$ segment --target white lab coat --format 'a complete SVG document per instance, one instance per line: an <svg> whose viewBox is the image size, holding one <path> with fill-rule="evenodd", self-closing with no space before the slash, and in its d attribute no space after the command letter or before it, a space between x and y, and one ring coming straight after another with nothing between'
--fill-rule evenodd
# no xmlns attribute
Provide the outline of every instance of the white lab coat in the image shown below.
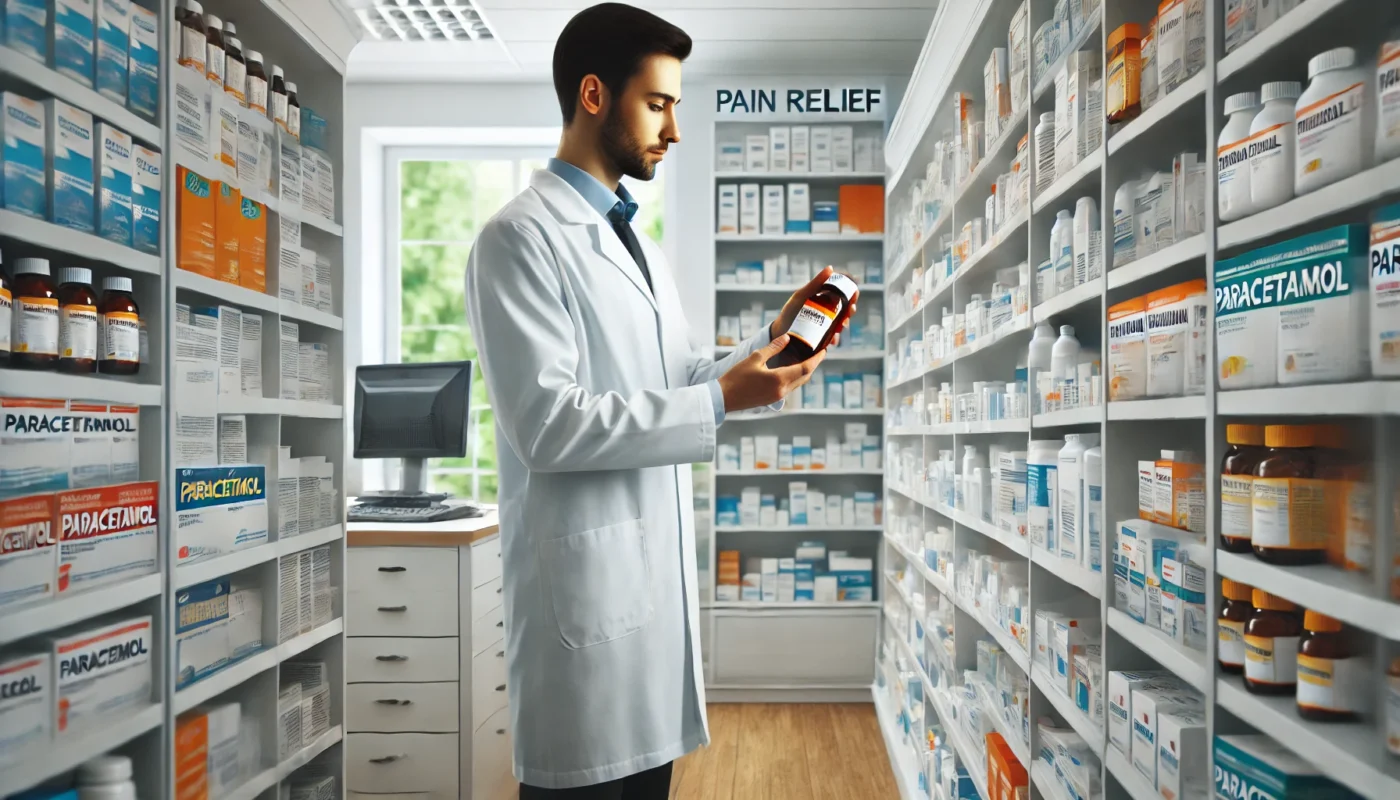
<svg viewBox="0 0 1400 800"><path fill-rule="evenodd" d="M690 463L711 461L716 443L714 405L708 382L768 340L765 332L719 363L700 357L689 344L682 304L663 253L646 236L640 236L655 288L654 299L637 265L606 220L560 177L543 170L479 232L468 262L465 297L497 425L505 616L515 775L521 782L550 789L603 783L666 763L708 741L703 691Z"/></svg>

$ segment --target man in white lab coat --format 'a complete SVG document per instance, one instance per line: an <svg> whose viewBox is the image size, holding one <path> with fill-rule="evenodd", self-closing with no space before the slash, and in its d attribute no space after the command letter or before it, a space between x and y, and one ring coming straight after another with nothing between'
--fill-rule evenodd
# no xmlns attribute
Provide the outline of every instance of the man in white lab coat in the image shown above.
<svg viewBox="0 0 1400 800"><path fill-rule="evenodd" d="M689 346L683 304L661 250L629 224L637 205L620 182L622 175L649 181L668 147L680 140L674 109L681 98L681 63L692 47L686 33L652 14L610 2L582 11L567 24L555 47L553 69L565 125L557 156L479 232L466 269L468 311L498 428L506 651L515 776L522 782L521 798L640 800L667 797L673 760L708 741L703 689L690 464L713 459L717 429L727 413L773 405L808 380L824 354L794 366L770 369L766 363L786 345L786 331L805 299L825 282L829 268L789 299L774 325L718 363L700 356Z"/></svg>

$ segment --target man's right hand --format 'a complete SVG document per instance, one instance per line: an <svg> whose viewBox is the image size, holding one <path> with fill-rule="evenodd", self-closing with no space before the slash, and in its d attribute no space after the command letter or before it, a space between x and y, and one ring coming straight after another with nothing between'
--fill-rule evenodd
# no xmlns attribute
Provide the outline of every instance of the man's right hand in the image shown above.
<svg viewBox="0 0 1400 800"><path fill-rule="evenodd" d="M779 401L808 382L816 369L825 358L825 350L798 364L777 368L768 368L767 363L783 349L790 338L786 333L752 353L721 376L718 381L723 395L726 413L767 406Z"/></svg>

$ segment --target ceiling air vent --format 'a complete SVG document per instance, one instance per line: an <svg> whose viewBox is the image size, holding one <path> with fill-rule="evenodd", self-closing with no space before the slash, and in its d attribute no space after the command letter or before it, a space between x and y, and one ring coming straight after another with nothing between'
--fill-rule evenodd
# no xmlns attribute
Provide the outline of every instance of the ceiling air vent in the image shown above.
<svg viewBox="0 0 1400 800"><path fill-rule="evenodd" d="M465 41L488 40L495 38L471 0L340 0L341 4L353 14L371 38L389 41Z"/></svg>

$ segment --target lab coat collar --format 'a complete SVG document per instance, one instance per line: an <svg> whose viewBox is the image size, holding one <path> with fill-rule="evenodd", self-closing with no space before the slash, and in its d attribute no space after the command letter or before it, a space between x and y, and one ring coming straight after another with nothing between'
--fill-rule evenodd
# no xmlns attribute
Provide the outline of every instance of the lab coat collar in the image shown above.
<svg viewBox="0 0 1400 800"><path fill-rule="evenodd" d="M606 258L627 277L651 306L654 312L658 310L655 298L651 290L646 284L639 267L607 220L591 207L582 195L561 177L547 170L540 169L532 173L530 185L541 197L561 223L587 226L590 240L595 252ZM653 268L654 275L659 272Z"/></svg>

